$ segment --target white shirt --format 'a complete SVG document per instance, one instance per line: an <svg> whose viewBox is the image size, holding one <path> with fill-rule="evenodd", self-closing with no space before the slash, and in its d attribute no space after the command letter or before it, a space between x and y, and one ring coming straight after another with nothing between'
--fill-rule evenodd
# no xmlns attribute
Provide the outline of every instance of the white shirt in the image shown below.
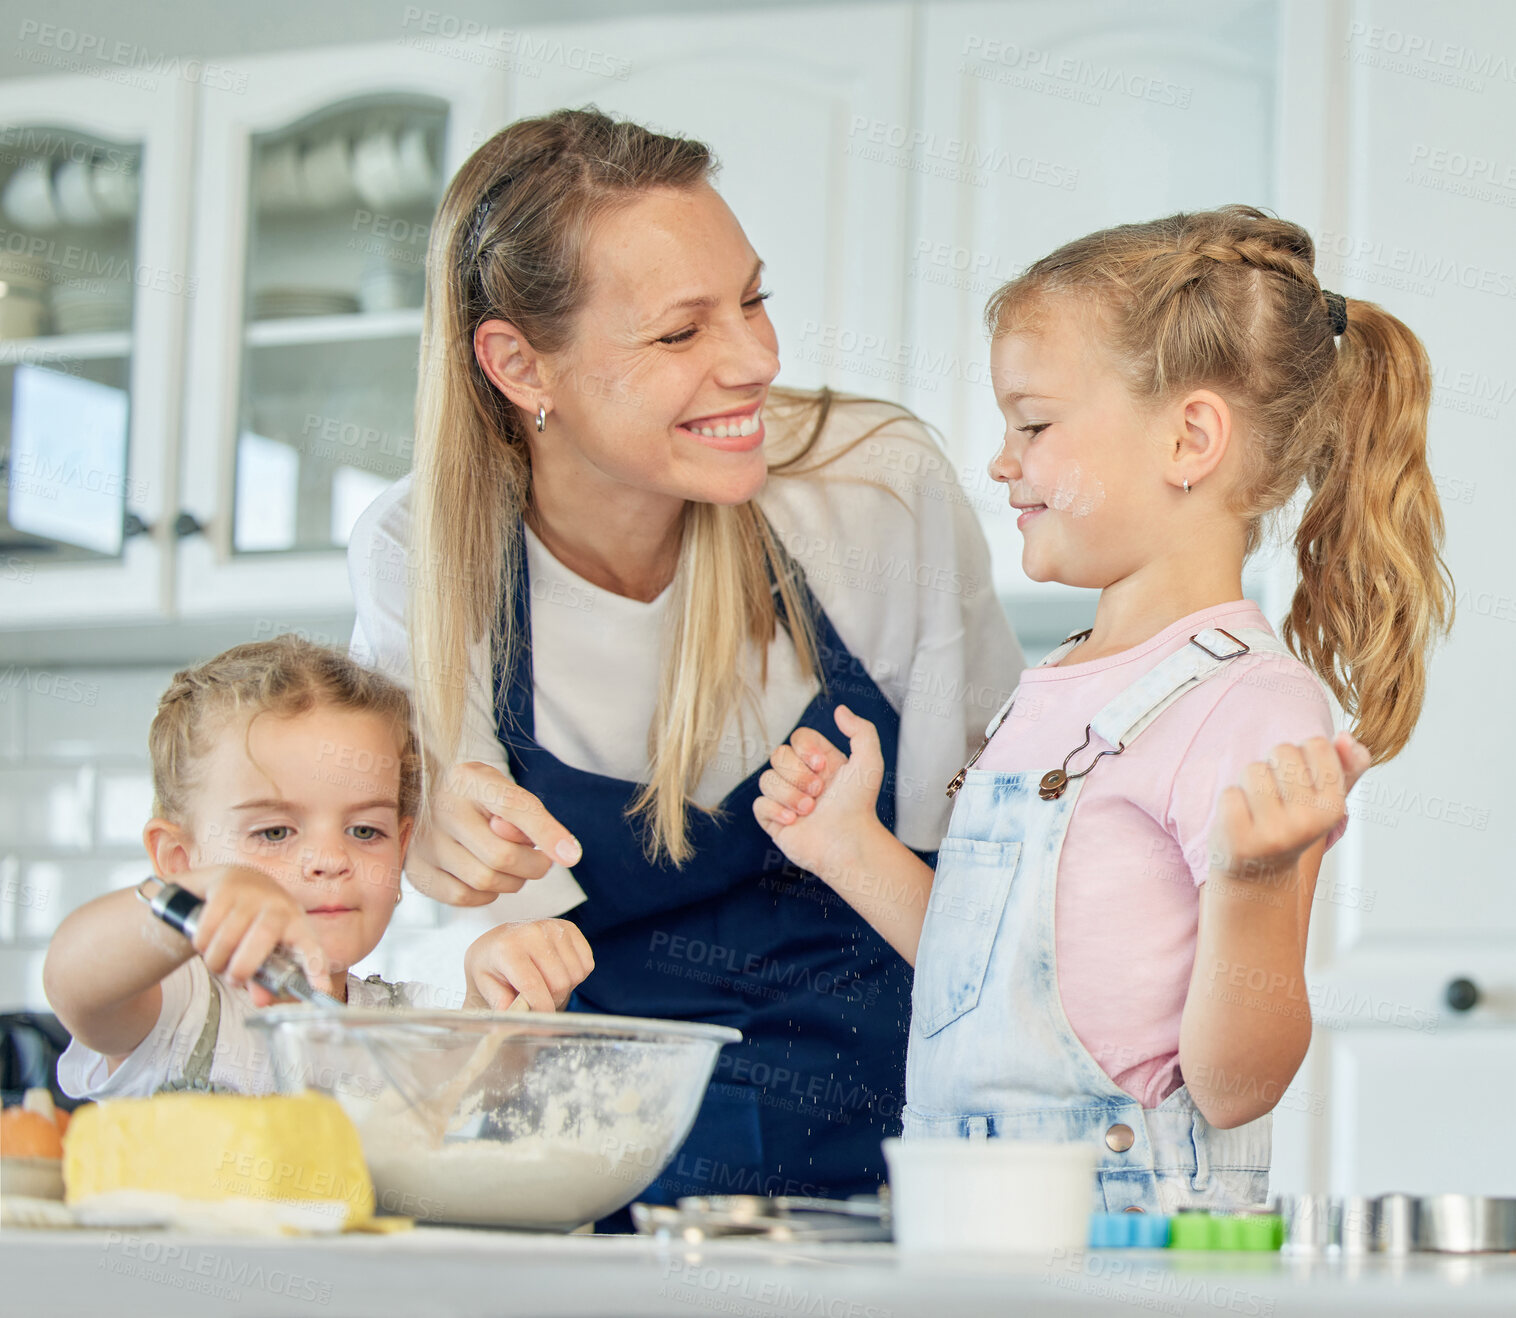
<svg viewBox="0 0 1516 1318"><path fill-rule="evenodd" d="M159 1016L151 1032L113 1072L109 1072L106 1057L73 1039L59 1061L57 1071L60 1089L73 1099L93 1099L152 1096L166 1083L180 1081L208 1019L211 976L200 957L192 957L161 981L162 999ZM275 1093L276 1083L266 1035L248 1023L258 1011L247 992L218 979L220 1015L209 1079L212 1083L243 1094ZM348 1005L358 1007L389 1006L391 1001L390 985L348 974ZM422 984L396 984L401 1005L437 1008L461 1006L461 999Z"/></svg>
<svg viewBox="0 0 1516 1318"><path fill-rule="evenodd" d="M772 475L756 499L843 641L900 716L896 786L896 835L917 850L935 850L950 811L945 785L980 740L984 726L1016 685L1025 660L994 594L989 554L977 519L953 476L951 464L920 423L890 404L850 401L834 407L814 458L835 452L876 426L883 427L823 469L803 476ZM669 592L646 604L607 592L563 567L528 531L526 549L531 591L535 740L570 767L634 782L646 775L649 729L657 699ZM349 542L348 564L357 613L352 656L412 685L405 623L410 476L377 498L359 519ZM802 677L788 635L779 629L769 651L769 676L758 705L762 724L732 725L694 795L700 805L714 805L763 764L792 731L818 687ZM402 962L380 959L387 972L446 984L456 981L465 943L499 922L564 913L585 898L569 871L555 866L549 875L484 907L447 909L434 955L418 952ZM479 760L510 774L496 730L487 656L482 642L473 650L460 760ZM835 726L817 730L840 742Z"/></svg>

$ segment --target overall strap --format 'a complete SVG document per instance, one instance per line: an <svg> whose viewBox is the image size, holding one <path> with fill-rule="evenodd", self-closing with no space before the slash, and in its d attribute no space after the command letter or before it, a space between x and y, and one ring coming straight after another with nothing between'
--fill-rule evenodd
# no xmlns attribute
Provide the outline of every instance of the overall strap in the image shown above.
<svg viewBox="0 0 1516 1318"><path fill-rule="evenodd" d="M209 992L205 1021L186 1062L182 1075L161 1085L156 1092L221 1092L221 1086L213 1086L210 1077L218 1035L222 1002L217 977L207 972Z"/></svg>
<svg viewBox="0 0 1516 1318"><path fill-rule="evenodd" d="M1102 708L1091 721L1092 731L1113 748L1128 745L1182 695L1221 671L1232 661L1251 653L1290 654L1287 648L1272 633L1259 629L1238 629L1235 633L1214 627L1199 630L1184 647L1167 657Z"/></svg>
<svg viewBox="0 0 1516 1318"><path fill-rule="evenodd" d="M1069 636L1045 656L1036 667L1053 666L1091 633L1086 629ZM984 734L986 743L1005 720L1019 692L1019 683L987 723Z"/></svg>
<svg viewBox="0 0 1516 1318"><path fill-rule="evenodd" d="M402 985L386 981L380 974L376 973L368 976L363 980L363 984L383 990L387 998L383 1005L388 1008L401 1008L407 1006Z"/></svg>

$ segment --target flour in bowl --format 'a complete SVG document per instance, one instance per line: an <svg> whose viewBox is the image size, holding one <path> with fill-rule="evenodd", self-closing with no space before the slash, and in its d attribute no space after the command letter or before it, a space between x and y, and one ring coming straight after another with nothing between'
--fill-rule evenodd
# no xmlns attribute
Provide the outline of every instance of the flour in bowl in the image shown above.
<svg viewBox="0 0 1516 1318"><path fill-rule="evenodd" d="M460 1095L441 1141L435 1115L414 1112L393 1089L350 1113L357 1124L381 1209L432 1221L566 1231L609 1214L634 1199L664 1167L687 1130L702 1091L702 1075L687 1075L692 1060L683 1050L648 1048L618 1052L612 1043L561 1044L528 1057L508 1054Z"/></svg>

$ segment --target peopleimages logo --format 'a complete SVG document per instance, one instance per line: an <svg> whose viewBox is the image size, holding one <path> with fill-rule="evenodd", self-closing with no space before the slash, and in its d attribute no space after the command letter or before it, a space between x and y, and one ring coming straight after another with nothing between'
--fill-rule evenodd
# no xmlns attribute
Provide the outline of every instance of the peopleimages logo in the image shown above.
<svg viewBox="0 0 1516 1318"><path fill-rule="evenodd" d="M997 175L1065 190L1077 188L1079 171L1064 164L957 137L944 137L934 132L856 114L851 117L845 154L938 177L953 178L977 186L985 186L990 176Z"/></svg>
<svg viewBox="0 0 1516 1318"><path fill-rule="evenodd" d="M959 73L1093 105L1101 105L1107 91L1131 99L1184 110L1190 107L1194 89L1154 76L1082 58L972 34L965 39Z"/></svg>

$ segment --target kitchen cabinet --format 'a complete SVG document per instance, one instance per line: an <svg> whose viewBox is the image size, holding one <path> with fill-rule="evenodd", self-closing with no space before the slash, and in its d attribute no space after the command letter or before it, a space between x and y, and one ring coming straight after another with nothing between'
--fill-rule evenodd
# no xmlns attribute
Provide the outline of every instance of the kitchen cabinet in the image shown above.
<svg viewBox="0 0 1516 1318"><path fill-rule="evenodd" d="M196 291L187 266L193 86L180 79L150 91L126 81L59 77L0 84L0 308L7 336L0 340L0 627L155 616L162 609L172 553L180 374L173 366L181 351L187 308Z"/></svg>
<svg viewBox="0 0 1516 1318"><path fill-rule="evenodd" d="M378 492L409 469L421 312L422 278L430 221L447 178L504 118L504 82L493 70L468 61L462 48L430 39L360 49L323 49L246 61L247 94L205 100L199 116L195 233L198 283L188 360L182 507L200 529L183 540L178 554L177 607L185 615L343 608L350 600L343 550L354 518Z"/></svg>
<svg viewBox="0 0 1516 1318"><path fill-rule="evenodd" d="M1318 273L1328 288L1384 305L1418 333L1433 363L1428 453L1447 525L1446 559L1456 585L1458 612L1452 635L1431 660L1425 708L1410 746L1394 761L1370 771L1350 801L1351 822L1318 885L1308 976L1316 1036L1288 1108L1275 1122L1278 1188L1371 1194L1394 1190L1516 1193L1516 1169L1504 1141L1516 1035L1516 898L1509 882L1511 704L1502 691L1502 655L1511 643L1510 545L1497 507L1516 474L1509 438L1512 393L1506 349L1516 328L1510 276L1512 190L1490 163L1510 156L1516 84L1479 73L1516 40L1516 13L1463 3L1438 12L1432 58L1407 60L1393 50L1426 22L1421 6L1387 0L1381 3L1290 4L1283 8L1280 68L1293 92L1282 109L1277 165L1281 212L1306 224L1318 242Z"/></svg>
<svg viewBox="0 0 1516 1318"><path fill-rule="evenodd" d="M409 469L423 264L430 218L447 177L504 118L504 81L456 44L416 32L409 41L268 56L243 62L218 81L162 80L152 89L91 78L38 79L0 85L0 196L9 196L17 171L47 172L29 227L6 215L0 258L13 285L36 270L60 327L83 272L100 274L87 314L100 314L119 288L130 290L119 326L0 339L0 398L7 480L5 507L24 524L0 523L0 628L157 621L172 618L326 616L351 608L342 548L354 518L381 488ZM48 217L47 190L63 195L73 161L84 161L103 185L125 173L139 197L136 210L86 226ZM102 439L101 414L125 433L108 445ZM48 519L49 504L73 513Z"/></svg>
<svg viewBox="0 0 1516 1318"><path fill-rule="evenodd" d="M1274 51L1277 8L1272 2L1221 6L1190 0L1135 8L1121 0L1101 0L1076 6L1043 0L1013 5L977 0L918 8L915 132L904 140L874 132L868 147L879 168L904 173L910 181L912 215L905 270L908 292L908 342L919 347L919 368L906 383L902 399L940 428L995 552L996 584L1017 622L1052 611L1072 629L1089 625L1098 592L1027 579L1019 563L1020 538L1003 489L984 473L1005 431L989 380L984 310L990 294L1040 256L1074 237L1107 226L1238 201L1269 205L1275 194L1270 169L1277 99Z"/></svg>

